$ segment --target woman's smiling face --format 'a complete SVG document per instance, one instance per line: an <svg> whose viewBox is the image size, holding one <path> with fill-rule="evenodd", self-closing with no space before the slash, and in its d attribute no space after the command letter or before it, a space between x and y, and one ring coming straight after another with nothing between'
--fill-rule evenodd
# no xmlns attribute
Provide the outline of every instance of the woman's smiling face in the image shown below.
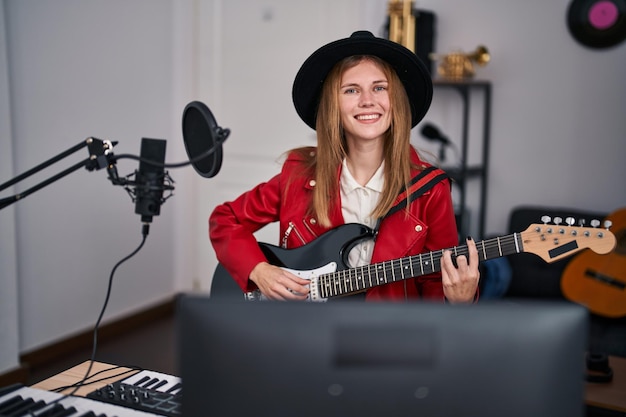
<svg viewBox="0 0 626 417"><path fill-rule="evenodd" d="M339 101L342 125L347 139L356 140L369 140L382 139L384 134L389 128L391 123L390 104L388 89L388 80L381 68L369 59L364 59L356 65L346 70L342 76L339 97Z"/></svg>

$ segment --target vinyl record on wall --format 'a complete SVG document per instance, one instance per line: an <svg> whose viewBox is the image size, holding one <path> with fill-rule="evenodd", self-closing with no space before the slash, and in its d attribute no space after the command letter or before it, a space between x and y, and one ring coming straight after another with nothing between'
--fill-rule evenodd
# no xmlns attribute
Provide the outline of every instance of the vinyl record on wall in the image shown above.
<svg viewBox="0 0 626 417"><path fill-rule="evenodd" d="M614 46L618 44L626 39L626 0L573 0L569 6L567 14L567 25L573 37L579 42L587 47L596 48L606 48Z"/></svg>

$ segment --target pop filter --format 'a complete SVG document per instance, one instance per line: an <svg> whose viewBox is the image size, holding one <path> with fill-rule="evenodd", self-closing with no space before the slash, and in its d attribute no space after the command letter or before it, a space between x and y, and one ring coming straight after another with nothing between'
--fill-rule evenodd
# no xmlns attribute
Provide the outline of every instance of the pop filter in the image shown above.
<svg viewBox="0 0 626 417"><path fill-rule="evenodd" d="M204 103L197 101L193 101L186 106L183 112L182 122L183 138L187 154L194 169L203 177L210 178L216 175L220 170L222 163L222 144L229 135L230 130L219 127L211 111Z"/></svg>

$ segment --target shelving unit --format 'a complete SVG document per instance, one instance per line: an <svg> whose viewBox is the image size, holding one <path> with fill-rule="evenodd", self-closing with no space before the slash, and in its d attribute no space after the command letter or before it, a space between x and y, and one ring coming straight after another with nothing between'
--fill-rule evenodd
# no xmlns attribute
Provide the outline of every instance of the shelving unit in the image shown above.
<svg viewBox="0 0 626 417"><path fill-rule="evenodd" d="M461 157L461 165L457 168L444 168L453 179L459 188L460 201L458 202L459 210L457 214L457 219L460 235L464 237L469 235L469 226L467 208L467 181L474 179L480 180L480 192L478 212L478 238L484 238L487 196L487 185L489 161L490 137L491 91L491 83L487 81L472 80L466 81L451 81L435 79L433 83L435 88L455 89L460 95L462 102L462 121L460 153ZM482 155L480 163L474 166L467 166L469 137L470 98L474 91L482 91L484 95L482 141Z"/></svg>

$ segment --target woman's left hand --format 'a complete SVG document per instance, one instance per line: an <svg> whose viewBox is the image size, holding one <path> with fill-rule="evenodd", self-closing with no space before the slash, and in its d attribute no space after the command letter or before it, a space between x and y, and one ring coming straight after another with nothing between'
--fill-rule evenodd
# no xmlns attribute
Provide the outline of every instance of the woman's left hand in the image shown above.
<svg viewBox="0 0 626 417"><path fill-rule="evenodd" d="M475 298L479 282L480 274L478 267L478 253L475 242L471 238L467 238L467 243L469 258L463 254L456 257L457 268L453 262L450 250L444 250L441 262L442 281L444 294L447 300L452 303L472 302Z"/></svg>

